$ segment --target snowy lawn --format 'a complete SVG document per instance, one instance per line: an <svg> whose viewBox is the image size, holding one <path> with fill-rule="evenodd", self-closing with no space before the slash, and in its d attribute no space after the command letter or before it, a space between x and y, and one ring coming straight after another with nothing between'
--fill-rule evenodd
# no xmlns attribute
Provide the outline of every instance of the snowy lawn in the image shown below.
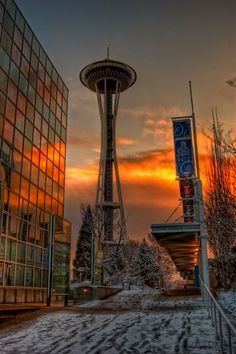
<svg viewBox="0 0 236 354"><path fill-rule="evenodd" d="M9 330L0 333L0 342L1 354L10 353L42 354L46 353L55 354L124 354L129 353L138 354L147 353L170 354L174 353L187 354L218 354L218 346L215 340L214 331L207 316L200 297L168 298L163 298L158 291L124 291L108 299L96 301L74 310L61 311L43 316Z"/></svg>

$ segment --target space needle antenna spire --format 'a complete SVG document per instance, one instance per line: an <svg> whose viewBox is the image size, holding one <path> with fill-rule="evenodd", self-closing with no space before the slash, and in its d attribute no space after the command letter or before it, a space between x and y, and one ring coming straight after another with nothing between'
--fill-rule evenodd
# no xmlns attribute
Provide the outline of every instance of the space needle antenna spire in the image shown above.
<svg viewBox="0 0 236 354"><path fill-rule="evenodd" d="M85 86L96 93L101 121L101 148L96 197L96 207L102 210L103 220L103 233L102 237L105 242L116 241L114 236L116 228L114 224L114 218L118 226L120 225L120 241L127 242L127 234L120 180L119 176L116 149L116 124L120 93L126 90L134 84L136 80L136 72L127 64L110 59L109 54L109 47L107 47L107 58L103 60L92 63L83 68L80 74L80 80Z"/></svg>

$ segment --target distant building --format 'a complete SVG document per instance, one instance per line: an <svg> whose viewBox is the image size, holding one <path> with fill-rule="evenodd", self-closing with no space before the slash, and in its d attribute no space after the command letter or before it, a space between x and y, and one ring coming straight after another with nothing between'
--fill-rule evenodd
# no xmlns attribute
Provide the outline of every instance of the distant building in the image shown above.
<svg viewBox="0 0 236 354"><path fill-rule="evenodd" d="M49 269L52 249L53 278L52 285L53 301L63 302L64 296L68 293L69 277L70 243L70 223L64 219L65 160L68 94L67 88L19 9L12 0L0 0L0 177L1 181L0 186L0 303L21 302L31 302L46 303L48 292Z"/></svg>

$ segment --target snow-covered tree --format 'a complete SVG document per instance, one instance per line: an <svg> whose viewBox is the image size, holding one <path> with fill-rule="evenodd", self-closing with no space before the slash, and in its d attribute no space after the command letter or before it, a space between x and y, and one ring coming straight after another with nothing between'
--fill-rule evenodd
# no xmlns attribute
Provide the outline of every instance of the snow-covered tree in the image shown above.
<svg viewBox="0 0 236 354"><path fill-rule="evenodd" d="M211 142L211 151L210 160L207 166L206 171L205 199L206 221L207 230L209 238L209 244L213 252L216 259L215 266L215 272L217 276L219 285L225 287L229 286L229 271L227 257L236 241L236 196L235 181L236 177L235 172L235 156L236 152L235 145L235 139L231 138L230 133L225 133L222 124L213 116L213 124L209 138Z"/></svg>
<svg viewBox="0 0 236 354"><path fill-rule="evenodd" d="M91 223L93 222L92 219L93 217L90 205L86 207L82 206L81 208L82 220L82 224L79 233L77 243L76 253L73 264L74 268L73 267L73 272L74 280L82 281L91 279L91 254L92 234Z"/></svg>
<svg viewBox="0 0 236 354"><path fill-rule="evenodd" d="M136 260L136 268L134 271L134 276L142 283L144 283L148 284L159 279L159 269L157 261L157 256L152 248L150 247L145 239L144 238L142 242L140 245Z"/></svg>

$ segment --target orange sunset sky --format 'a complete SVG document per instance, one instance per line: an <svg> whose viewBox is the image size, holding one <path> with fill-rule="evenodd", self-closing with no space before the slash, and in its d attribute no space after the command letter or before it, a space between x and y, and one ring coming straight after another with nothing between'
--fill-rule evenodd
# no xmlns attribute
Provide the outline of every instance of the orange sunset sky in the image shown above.
<svg viewBox="0 0 236 354"><path fill-rule="evenodd" d="M179 202L178 184L175 180L175 173L171 117L191 114L188 81L192 81L198 132L202 174L204 177L204 165L207 152L206 145L202 130L207 131L211 123L211 108L217 106L220 120L224 122L225 129L235 129L236 115L235 92L235 84L229 81L236 77L235 59L236 55L236 3L232 0L200 0L196 1L176 0L109 0L77 0L15 0L19 6L66 83L70 92L68 119L66 187L65 217L72 221L72 235L74 248L80 223L80 203L93 203L95 198L100 146L100 121L95 94L87 89L80 83L79 76L80 70L86 65L94 61L104 59L106 55L106 47L110 46L110 58L126 62L137 71L137 83L121 95L117 124L117 149L125 212L128 217L128 232L131 238L141 239L149 232L151 223L164 222Z"/></svg>

